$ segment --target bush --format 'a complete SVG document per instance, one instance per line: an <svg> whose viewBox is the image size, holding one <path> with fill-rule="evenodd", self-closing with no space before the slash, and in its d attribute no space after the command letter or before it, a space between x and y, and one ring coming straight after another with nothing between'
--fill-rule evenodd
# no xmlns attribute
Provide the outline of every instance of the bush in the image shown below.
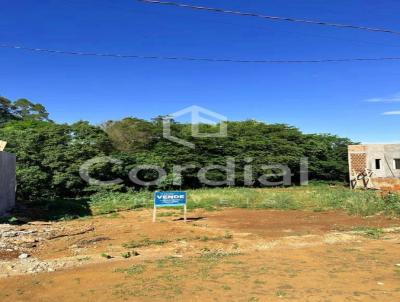
<svg viewBox="0 0 400 302"><path fill-rule="evenodd" d="M383 200L385 204L386 213L389 214L396 215L400 215L400 194L392 193L383 197Z"/></svg>
<svg viewBox="0 0 400 302"><path fill-rule="evenodd" d="M385 205L382 198L375 192L364 192L362 193L358 192L354 192L352 196L345 200L342 207L349 213L352 214L364 216L368 216L380 213L385 211Z"/></svg>

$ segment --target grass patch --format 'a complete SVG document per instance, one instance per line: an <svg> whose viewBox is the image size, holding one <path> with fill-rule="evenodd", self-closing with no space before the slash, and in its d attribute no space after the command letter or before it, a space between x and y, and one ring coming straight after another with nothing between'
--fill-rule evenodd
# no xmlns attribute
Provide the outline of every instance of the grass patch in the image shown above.
<svg viewBox="0 0 400 302"><path fill-rule="evenodd" d="M158 268L174 268L183 267L187 264L186 260L180 258L170 257L165 257L167 258L160 259L156 261L157 267Z"/></svg>
<svg viewBox="0 0 400 302"><path fill-rule="evenodd" d="M201 259L205 260L209 260L211 261L216 260L220 260L221 258L235 256L241 255L241 253L237 252L228 252L221 250L210 250L206 248L205 247L202 251L201 255Z"/></svg>
<svg viewBox="0 0 400 302"><path fill-rule="evenodd" d="M310 184L309 186L281 188L211 188L188 190L188 210L200 208L208 210L220 210L224 208L271 209L288 210L309 210L317 212L333 210L343 210L352 215L368 216L378 214L383 214L395 216L400 216L400 194L390 194L383 196L377 191L365 191L351 190L347 187L338 185L333 187L326 184ZM36 209L29 209L29 213L38 212L45 217L37 217L52 220L67 220L85 217L93 215L111 214L110 218L118 217L116 212L120 211L153 207L153 192L143 190L138 192L132 191L124 193L118 192L101 192L84 199L68 199L44 201L35 204ZM168 217L178 215L172 211L170 212L161 212L160 216Z"/></svg>
<svg viewBox="0 0 400 302"><path fill-rule="evenodd" d="M130 267L126 268L121 268L115 269L115 272L122 273L123 273L129 276L141 274L145 271L145 266L140 264L136 265L134 265Z"/></svg>
<svg viewBox="0 0 400 302"><path fill-rule="evenodd" d="M357 233L359 233L369 238L376 239L380 239L383 234L384 233L382 229L378 228L368 227L364 227L363 226L359 227L353 228L353 231Z"/></svg>
<svg viewBox="0 0 400 302"><path fill-rule="evenodd" d="M114 258L112 256L107 253L101 253L101 257L108 259Z"/></svg>
<svg viewBox="0 0 400 302"><path fill-rule="evenodd" d="M204 241L202 242L214 241L218 241L232 239L233 237L234 236L230 233L228 231L225 235L221 236L212 237L204 236L199 236L192 238L195 240Z"/></svg>
<svg viewBox="0 0 400 302"><path fill-rule="evenodd" d="M132 241L123 244L123 247L128 248L137 248L150 246L155 245L163 245L168 243L172 241L164 239L162 239L152 240L148 238L145 238L145 239L137 241Z"/></svg>
<svg viewBox="0 0 400 302"><path fill-rule="evenodd" d="M174 216L178 216L180 215L174 212L170 212L170 211L168 212L162 212L157 214L158 217L169 217Z"/></svg>
<svg viewBox="0 0 400 302"><path fill-rule="evenodd" d="M4 217L0 217L0 224L7 224L16 225L20 223L18 219L16 217L10 216L6 216Z"/></svg>
<svg viewBox="0 0 400 302"><path fill-rule="evenodd" d="M138 252L134 251L131 251L123 253L122 252L121 256L126 259L131 257L134 256L138 256L139 254Z"/></svg>
<svg viewBox="0 0 400 302"><path fill-rule="evenodd" d="M288 293L285 291L280 289L276 291L275 295L280 298L283 298L288 296Z"/></svg>
<svg viewBox="0 0 400 302"><path fill-rule="evenodd" d="M90 207L94 215L102 214L106 214L126 210L148 207L152 204L152 192L146 191L141 191L139 192L129 192L125 193L117 192L103 192L95 194L90 198Z"/></svg>
<svg viewBox="0 0 400 302"><path fill-rule="evenodd" d="M311 210L317 212L333 210L343 210L352 215L367 216L384 213L383 214L396 216L400 215L400 194L390 194L386 196L381 196L377 191L366 191L350 190L349 188L342 186L331 187L327 185L318 184L301 187L277 188L265 188L261 189L247 188L224 188L188 190L189 201L188 206L190 209L199 208L210 209L208 208L221 209L225 207L256 209L304 210Z"/></svg>

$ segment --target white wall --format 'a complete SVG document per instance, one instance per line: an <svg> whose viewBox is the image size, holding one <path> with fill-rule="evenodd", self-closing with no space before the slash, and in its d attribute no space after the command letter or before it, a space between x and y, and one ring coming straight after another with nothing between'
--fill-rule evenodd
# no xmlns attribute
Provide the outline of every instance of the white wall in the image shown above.
<svg viewBox="0 0 400 302"><path fill-rule="evenodd" d="M374 172L374 177L388 177L392 178L393 177L400 178L400 169L395 169L394 160L395 158L400 159L400 144L395 144L391 145L389 144L387 145L368 145L367 150L368 164L368 168ZM381 169L377 170L375 164L375 159L381 159Z"/></svg>

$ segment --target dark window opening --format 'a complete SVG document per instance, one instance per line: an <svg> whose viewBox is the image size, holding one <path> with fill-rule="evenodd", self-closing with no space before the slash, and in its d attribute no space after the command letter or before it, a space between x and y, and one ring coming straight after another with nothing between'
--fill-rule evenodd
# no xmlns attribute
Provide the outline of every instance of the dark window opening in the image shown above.
<svg viewBox="0 0 400 302"><path fill-rule="evenodd" d="M394 159L395 165L395 169L400 170L400 159Z"/></svg>
<svg viewBox="0 0 400 302"><path fill-rule="evenodd" d="M379 170L380 168L381 170L381 159L375 159L375 169Z"/></svg>

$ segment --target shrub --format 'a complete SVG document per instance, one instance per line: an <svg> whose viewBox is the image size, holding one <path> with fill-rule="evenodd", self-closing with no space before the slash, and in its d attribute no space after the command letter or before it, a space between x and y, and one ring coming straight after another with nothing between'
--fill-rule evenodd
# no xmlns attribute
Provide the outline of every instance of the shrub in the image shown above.
<svg viewBox="0 0 400 302"><path fill-rule="evenodd" d="M391 193L383 197L383 202L384 200L386 212L387 214L400 215L400 194L395 193Z"/></svg>

